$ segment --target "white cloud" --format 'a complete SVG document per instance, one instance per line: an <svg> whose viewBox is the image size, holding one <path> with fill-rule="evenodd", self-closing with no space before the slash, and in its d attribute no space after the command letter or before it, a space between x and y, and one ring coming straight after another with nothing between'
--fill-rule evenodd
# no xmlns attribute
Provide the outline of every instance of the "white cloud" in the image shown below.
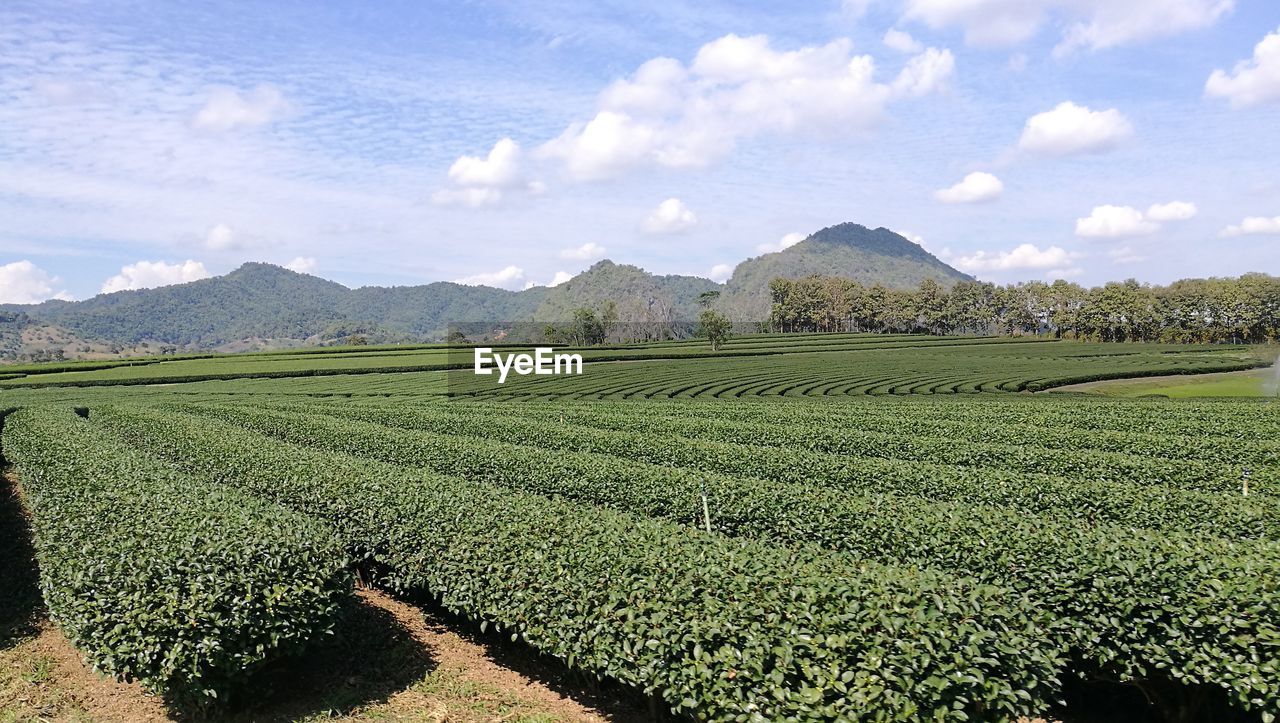
<svg viewBox="0 0 1280 723"><path fill-rule="evenodd" d="M509 265L498 271L489 273L482 273L457 279L453 282L465 285L479 285L510 289L516 289L524 287L525 274L522 268L513 265Z"/></svg>
<svg viewBox="0 0 1280 723"><path fill-rule="evenodd" d="M929 48L922 53L910 59L891 86L896 95L908 97L917 97L945 90L950 79L954 72L954 57L949 50L939 50L935 48Z"/></svg>
<svg viewBox="0 0 1280 723"><path fill-rule="evenodd" d="M703 45L689 65L670 58L657 58L644 63L633 75L610 84L601 94L593 118L571 124L560 136L540 146L539 155L561 161L568 175L581 181L613 177L634 166L651 165L673 168L702 167L727 155L740 140L766 134L845 135L867 131L881 119L890 101L941 91L955 70L951 52L931 48L911 59L895 80L885 83L875 81L875 63L869 55L853 55L851 41L844 39L791 51L775 50L765 35L745 37L730 34Z"/></svg>
<svg viewBox="0 0 1280 723"><path fill-rule="evenodd" d="M1083 153L1094 153L1110 150L1133 135L1133 128L1127 118L1118 110L1095 111L1068 101L1059 104L1052 110L1037 114L1028 119L1018 144L1019 149L1036 154L1059 156Z"/></svg>
<svg viewBox="0 0 1280 723"><path fill-rule="evenodd" d="M119 291L152 288L195 281L212 276L202 263L192 260L186 262L170 264L163 261L142 261L122 267L121 272L105 281L99 293L111 293Z"/></svg>
<svg viewBox="0 0 1280 723"><path fill-rule="evenodd" d="M1176 201L1163 204L1152 204L1145 215L1149 220L1160 222L1188 220L1195 217L1198 211L1195 203Z"/></svg>
<svg viewBox="0 0 1280 723"><path fill-rule="evenodd" d="M218 86L210 89L206 103L193 118L192 125L195 129L221 132L243 127L258 127L287 116L292 110L292 106L284 97L279 89L269 84L260 84L248 93L242 93L234 87Z"/></svg>
<svg viewBox="0 0 1280 723"><path fill-rule="evenodd" d="M1094 208L1089 217L1077 218L1075 233L1079 236L1089 238L1119 238L1145 235L1154 233L1160 230L1163 222L1181 221L1193 218L1197 213L1197 207L1191 202L1175 201L1163 204L1152 204L1145 214L1138 209L1128 206L1103 205Z"/></svg>
<svg viewBox="0 0 1280 723"><path fill-rule="evenodd" d="M883 44L891 49L901 52L908 53L917 53L924 49L923 45L906 32L891 28L885 34L883 38Z"/></svg>
<svg viewBox="0 0 1280 723"><path fill-rule="evenodd" d="M520 152L518 144L509 138L503 138L496 143L486 158L464 155L457 159L451 166L448 172L449 180L460 186L469 187L486 187L507 188L520 182L519 156Z"/></svg>
<svg viewBox="0 0 1280 723"><path fill-rule="evenodd" d="M1059 55L1083 48L1096 50L1151 40L1209 26L1234 7L1233 0L907 0L904 19L921 21L934 29L958 26L964 29L967 44L978 46L1007 46L1031 40L1046 23L1064 28L1062 37L1054 52Z"/></svg>
<svg viewBox="0 0 1280 723"><path fill-rule="evenodd" d="M50 299L73 300L65 291L54 291L60 283L59 278L50 274L27 260L21 260L0 266L0 303L27 304L37 303Z"/></svg>
<svg viewBox="0 0 1280 723"><path fill-rule="evenodd" d="M781 237L777 242L760 244L756 248L761 253L769 253L781 251L794 245L807 238L807 235L800 232L790 232Z"/></svg>
<svg viewBox="0 0 1280 723"><path fill-rule="evenodd" d="M606 251L605 247L593 242L588 242L578 247L572 248L564 249L559 252L559 257L564 259L587 260L593 260L601 258L605 255Z"/></svg>
<svg viewBox="0 0 1280 723"><path fill-rule="evenodd" d="M575 276L565 271L557 271L551 281L546 284L540 284L534 281L530 280L525 283L523 288L528 289L541 286L552 287L558 286L572 279Z"/></svg>
<svg viewBox="0 0 1280 723"><path fill-rule="evenodd" d="M709 270L708 278L718 283L722 283L731 277L735 267L730 264L716 264Z"/></svg>
<svg viewBox="0 0 1280 723"><path fill-rule="evenodd" d="M1208 96L1226 98L1232 107L1240 108L1267 102L1280 101L1280 29L1267 35L1255 46L1252 59L1238 62L1230 73L1219 69L1212 72L1205 85L1205 92Z"/></svg>
<svg viewBox="0 0 1280 723"><path fill-rule="evenodd" d="M950 264L965 272L1000 271L1027 269L1064 269L1079 255L1057 246L1050 246L1043 250L1033 244L1025 243L1008 252L995 252L979 251L971 255L953 257Z"/></svg>
<svg viewBox="0 0 1280 723"><path fill-rule="evenodd" d="M527 181L521 169L522 153L518 144L508 137L498 140L485 158L466 155L459 157L449 168L448 177L453 187L439 190L433 193L432 201L438 205L462 205L474 208L498 202L503 198L505 191L520 190L536 194L546 189L540 181Z"/></svg>
<svg viewBox="0 0 1280 723"><path fill-rule="evenodd" d="M684 232L696 226L698 220L695 214L679 198L668 198L659 204L647 217L644 222L644 230L649 233L658 234L670 234Z"/></svg>
<svg viewBox="0 0 1280 723"><path fill-rule="evenodd" d="M1003 190L1003 184L997 177L992 174L984 172L973 172L965 176L963 180L949 188L938 190L934 195L937 200L949 204L986 202L998 199Z"/></svg>
<svg viewBox="0 0 1280 723"><path fill-rule="evenodd" d="M1102 205L1094 208L1089 217L1077 218L1075 230L1076 235L1089 238L1117 238L1144 235L1154 233L1160 229L1160 225L1147 219L1140 210L1127 206Z"/></svg>
<svg viewBox="0 0 1280 723"><path fill-rule="evenodd" d="M212 227L206 232L204 240L204 246L209 249L215 251L224 251L239 248L242 246L235 233L232 228L225 224L219 223Z"/></svg>
<svg viewBox="0 0 1280 723"><path fill-rule="evenodd" d="M298 256L285 265L285 268L299 273L310 274L317 268L317 260L313 257L308 257Z"/></svg>
<svg viewBox="0 0 1280 723"><path fill-rule="evenodd" d="M1244 235L1265 235L1280 234L1280 216L1274 217L1245 217L1240 224L1227 226L1218 234L1222 237L1232 237Z"/></svg>

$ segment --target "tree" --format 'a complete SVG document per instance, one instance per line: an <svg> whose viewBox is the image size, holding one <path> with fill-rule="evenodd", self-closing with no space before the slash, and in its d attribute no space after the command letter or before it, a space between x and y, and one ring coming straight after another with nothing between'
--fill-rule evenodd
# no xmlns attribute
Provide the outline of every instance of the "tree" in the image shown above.
<svg viewBox="0 0 1280 723"><path fill-rule="evenodd" d="M709 308L711 304L718 300L721 294L720 290L709 290L699 294L697 300L698 304L704 308Z"/></svg>
<svg viewBox="0 0 1280 723"><path fill-rule="evenodd" d="M714 310L706 309L700 314L700 335L708 337L713 351L718 351L731 334L732 324L726 316Z"/></svg>

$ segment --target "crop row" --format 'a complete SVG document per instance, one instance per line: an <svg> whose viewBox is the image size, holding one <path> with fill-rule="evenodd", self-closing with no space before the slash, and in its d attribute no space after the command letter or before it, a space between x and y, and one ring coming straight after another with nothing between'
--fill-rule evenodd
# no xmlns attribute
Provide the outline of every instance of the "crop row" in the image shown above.
<svg viewBox="0 0 1280 723"><path fill-rule="evenodd" d="M722 442L694 440L660 434L641 434L508 419L479 420L426 408L383 409L352 405L315 404L313 409L284 406L282 414L202 404L186 407L200 414L213 415L303 442L313 433L328 439L331 431L339 426L353 435L350 445L384 445L392 455L399 447L430 450L431 457L397 462L434 465L439 471L471 477L519 478L537 467L551 474L607 479L645 474L702 475L712 486L731 485L735 479L750 478L858 493L890 493L940 501L964 501L1065 518L1161 530L1188 530L1199 534L1239 539L1280 539L1280 502L1269 496L1244 497L1121 482L1066 479L997 470L855 457ZM327 422L318 413L336 419Z"/></svg>
<svg viewBox="0 0 1280 723"><path fill-rule="evenodd" d="M1192 460L1219 465L1263 467L1280 467L1280 441L1242 439L1237 437L1151 433L1143 430L1143 419L1153 413L1148 409L1131 424L1133 431L1073 428L1061 423L1011 423L1004 418L1005 411L1019 412L1019 404L1002 400L966 400L967 415L943 414L942 404L900 404L893 400L855 406L718 404L710 408L706 405L633 402L623 406L591 403L524 403L519 410L522 418L558 419L612 429L637 429L631 423L640 418L647 426L664 425L668 419L734 426L741 430L765 425L801 434L836 435L844 431L881 431L892 428L899 435L982 441L993 444L1067 451L1113 452L1166 460ZM477 402L467 405L459 414L511 416L510 406ZM1077 415L1090 415L1090 404L1074 403ZM1045 399L1038 400L1047 411L1063 400ZM810 448L806 436L799 446ZM1176 415L1176 408L1164 411Z"/></svg>
<svg viewBox="0 0 1280 723"><path fill-rule="evenodd" d="M289 429L323 448L343 449L368 459L400 462L403 476L423 467L469 474L515 489L549 494L694 525L701 525L699 493L708 490L716 529L735 536L769 538L792 544L811 542L863 559L944 569L1017 590L1052 614L1049 632L1072 654L1076 675L1144 683L1171 678L1187 686L1228 687L1240 706L1262 708L1280 702L1280 689L1270 682L1280 671L1268 647L1280 639L1280 617L1273 604L1280 599L1280 545L1231 543L1178 532L1151 533L963 504L940 504L883 495L851 495L824 488L743 479L706 481L700 477L598 458L594 467L575 465L588 457L561 455L562 465L544 456L525 456L523 471L494 465L482 470L475 459L484 452L439 447L432 438L372 434L361 424L307 424L308 420L243 410L230 417L270 433L289 438ZM277 467L310 459L305 475L351 476L333 456L290 450L287 462L279 461L271 443L252 432L186 414L117 408L99 412L96 419L134 442L216 477L257 478L268 485L285 474ZM490 460L505 452L496 444L486 451ZM387 468L377 461L367 461L372 468Z"/></svg>
<svg viewBox="0 0 1280 723"><path fill-rule="evenodd" d="M214 483L237 486L331 523L355 547L368 550L391 588L429 591L448 609L482 621L572 665L635 685L664 698L675 711L708 720L821 720L860 716L873 709L882 719L1005 719L1043 708L1056 686L1058 648L1040 629L1046 620L1035 606L1006 589L932 572L870 564L810 546L787 547L702 533L672 524L493 486L274 442L196 417L105 406L93 412L94 422Z"/></svg>
<svg viewBox="0 0 1280 723"><path fill-rule="evenodd" d="M580 405L571 416L607 430L653 435L652 443L665 447L688 448L692 440L744 445L736 450L742 465L757 463L756 458L771 457L781 473L831 479L837 472L826 473L850 458L916 462L1109 481L1201 491L1240 493L1241 487L1240 468L1185 459L1168 460L1152 454L1088 450L1061 450L1029 445L999 444L976 440L978 429L947 437L915 436L884 430L891 427L888 419L877 430L837 427L748 423L701 418L692 420L635 413L606 406ZM471 405L456 407L450 418L463 433L497 437L514 418L509 408ZM1259 465L1253 474L1252 492L1263 494L1273 493L1280 465ZM405 417L401 410L359 412L329 405L320 408L340 414L372 414L402 423L428 414L422 410ZM576 440L594 435L590 430L557 425L557 444L577 449ZM776 463L794 454L806 454L813 466L799 471ZM639 447L641 453L663 454L668 451ZM432 429L448 433L449 427L438 425ZM748 469L735 472L766 476Z"/></svg>
<svg viewBox="0 0 1280 723"><path fill-rule="evenodd" d="M4 454L20 471L24 495L32 515L42 592L52 619L98 669L125 680L135 680L181 705L197 705L236 694L254 671L270 661L298 652L310 641L333 628L335 614L349 590L348 559L330 532L305 516L232 490L209 488L137 454L67 410L31 408L7 417L3 433Z"/></svg>

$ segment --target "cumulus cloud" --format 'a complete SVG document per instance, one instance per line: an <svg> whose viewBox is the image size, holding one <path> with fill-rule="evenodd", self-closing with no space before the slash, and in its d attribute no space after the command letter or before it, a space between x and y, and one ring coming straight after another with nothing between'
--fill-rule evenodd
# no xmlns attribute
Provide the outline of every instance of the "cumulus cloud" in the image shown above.
<svg viewBox="0 0 1280 723"><path fill-rule="evenodd" d="M72 300L71 296L64 290L55 290L60 283L60 279L48 273L28 260L21 260L0 266L0 303L27 304L37 303L51 299Z"/></svg>
<svg viewBox="0 0 1280 723"><path fill-rule="evenodd" d="M298 256L285 265L285 268L299 273L310 274L317 268L317 260L313 257L308 257Z"/></svg>
<svg viewBox="0 0 1280 723"><path fill-rule="evenodd" d="M705 166L729 154L740 140L766 134L845 134L868 130L882 118L889 103L902 98L915 97L942 90L954 72L954 58L950 51L931 48L910 59L895 79L887 83L875 80L875 63L869 55L854 55L849 39L787 51L774 49L765 35L745 37L730 34L703 45L689 65L670 58L656 58L641 65L632 76L614 82L602 92L593 118L571 124L560 136L539 147L540 155L561 161L568 175L581 181L613 177L634 166L647 165L676 168Z"/></svg>
<svg viewBox="0 0 1280 723"><path fill-rule="evenodd" d="M1143 213L1137 209L1127 206L1104 205L1093 208L1090 216L1076 219L1075 235L1091 238L1115 238L1136 236L1154 233L1160 229L1160 225L1145 218Z"/></svg>
<svg viewBox="0 0 1280 723"><path fill-rule="evenodd" d="M962 181L948 188L936 191L934 195L937 200L950 204L988 202L999 198L1003 190L1003 184L997 177L992 174L984 172L975 172L967 174Z"/></svg>
<svg viewBox="0 0 1280 723"><path fill-rule="evenodd" d="M251 128L265 125L287 116L292 112L292 106L284 97L279 89L269 84L261 84L244 94L234 87L218 86L210 89L206 103L196 114L192 120L192 127L201 130L220 132L241 128Z"/></svg>
<svg viewBox="0 0 1280 723"><path fill-rule="evenodd" d="M1059 55L1081 49L1097 50L1160 38L1210 26L1234 7L1234 0L1045 0L907 0L904 19L920 21L933 28L959 27L964 30L967 44L978 46L1008 46L1030 40L1049 22L1064 29L1055 51Z"/></svg>
<svg viewBox="0 0 1280 723"><path fill-rule="evenodd" d="M1205 85L1206 96L1226 98L1232 107L1240 108L1268 102L1280 101L1280 29L1267 35L1255 46L1252 59L1238 62L1230 73L1219 69L1212 72Z"/></svg>
<svg viewBox="0 0 1280 723"><path fill-rule="evenodd" d="M907 53L918 53L924 49L923 44L916 40L908 33L900 30L891 28L885 34L882 41L885 46L896 51Z"/></svg>
<svg viewBox="0 0 1280 723"><path fill-rule="evenodd" d="M555 287L564 283L572 279L575 276L565 271L557 271L551 281L545 284L541 284L531 280L527 281L523 288L528 289L542 286L551 287Z"/></svg>
<svg viewBox="0 0 1280 723"><path fill-rule="evenodd" d="M241 248L241 243L232 228L225 224L220 223L207 230L204 239L204 247L214 251L223 251Z"/></svg>
<svg viewBox="0 0 1280 723"><path fill-rule="evenodd" d="M1154 204L1150 206L1146 214L1147 218L1153 221L1162 222L1188 220L1195 217L1198 211L1195 203L1176 201L1163 204Z"/></svg>
<svg viewBox="0 0 1280 723"><path fill-rule="evenodd" d="M122 267L120 273L107 279L99 292L105 294L119 291L152 288L190 282L211 277L211 275L201 262L188 259L181 263L167 263L163 261L142 261Z"/></svg>
<svg viewBox="0 0 1280 723"><path fill-rule="evenodd" d="M1098 111L1066 101L1051 110L1034 115L1026 123L1018 145L1019 150L1041 155L1058 156L1086 153L1096 153L1110 150L1133 135L1132 125L1120 111L1113 109Z"/></svg>
<svg viewBox="0 0 1280 723"><path fill-rule="evenodd" d="M475 207L496 203L502 199L506 191L521 190L532 193L541 193L544 189L542 182L526 180L522 171L522 153L518 144L510 138L503 138L496 143L486 157L463 155L450 166L448 177L453 187L436 191L432 196L432 201L439 205L460 205Z"/></svg>
<svg viewBox="0 0 1280 723"><path fill-rule="evenodd" d="M466 285L479 285L510 289L517 289L524 286L525 273L522 268L513 265L509 265L496 272L482 273L456 279L455 283Z"/></svg>
<svg viewBox="0 0 1280 723"><path fill-rule="evenodd" d="M1106 205L1095 207L1089 217L1077 218L1075 233L1079 236L1089 238L1119 238L1146 235L1160 231L1162 222L1181 221L1193 218L1198 211L1194 203L1174 201L1163 204L1155 204L1149 207L1146 213L1129 206Z"/></svg>
<svg viewBox="0 0 1280 723"><path fill-rule="evenodd" d="M686 231L696 226L698 220L694 212L690 209L678 198L668 198L659 204L647 217L644 222L644 230L649 233L656 234L672 234Z"/></svg>
<svg viewBox="0 0 1280 723"><path fill-rule="evenodd" d="M564 259L585 260L593 260L601 258L605 255L606 251L605 247L593 242L589 242L577 247L564 249L559 252L559 257Z"/></svg>
<svg viewBox="0 0 1280 723"><path fill-rule="evenodd" d="M1232 237L1244 235L1269 235L1280 234L1280 216L1274 217L1245 217L1240 224L1227 226L1218 234L1222 237Z"/></svg>
<svg viewBox="0 0 1280 723"><path fill-rule="evenodd" d="M759 244L756 248L761 253L769 253L781 251L794 245L807 238L807 235L800 232L790 232L781 237L777 242Z"/></svg>
<svg viewBox="0 0 1280 723"><path fill-rule="evenodd" d="M716 264L710 270L708 274L708 278L718 283L723 283L731 277L735 267L730 264Z"/></svg>
<svg viewBox="0 0 1280 723"><path fill-rule="evenodd" d="M463 155L453 163L448 172L449 180L461 186L506 188L520 182L519 158L520 150L518 144L509 138L503 138L496 143L485 158Z"/></svg>
<svg viewBox="0 0 1280 723"><path fill-rule="evenodd" d="M1029 243L1024 243L1010 251L998 252L979 251L970 255L952 257L950 264L961 270L968 272L1001 271L1029 269L1066 269L1079 255L1053 245L1043 249Z"/></svg>

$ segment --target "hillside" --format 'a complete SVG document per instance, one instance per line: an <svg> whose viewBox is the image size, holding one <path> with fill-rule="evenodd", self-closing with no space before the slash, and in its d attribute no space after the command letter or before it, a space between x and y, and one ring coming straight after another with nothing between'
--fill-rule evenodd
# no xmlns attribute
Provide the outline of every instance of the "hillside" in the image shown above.
<svg viewBox="0 0 1280 723"><path fill-rule="evenodd" d="M820 230L799 243L784 250L749 259L739 264L725 285L718 307L735 320L752 321L767 318L770 310L768 283L775 278L799 278L814 274L844 277L869 285L878 283L890 288L901 289L914 288L926 279L934 279L948 286L954 282L973 278L954 269L906 238L885 228L870 229L854 223L843 223Z"/></svg>
<svg viewBox="0 0 1280 723"><path fill-rule="evenodd" d="M618 306L618 320L625 322L687 320L696 319L700 309L697 303L698 294L719 289L720 285L701 277L673 275L654 275L637 266L617 264L605 259L566 282L550 290L534 315L537 320L569 320L574 309L584 307L599 309L606 300L613 300Z"/></svg>
<svg viewBox="0 0 1280 723"><path fill-rule="evenodd" d="M287 347L360 337L374 344L442 339L452 322L566 321L579 306L600 310L607 300L615 302L620 322L686 321L698 317L700 293L722 290L718 306L740 321L762 320L769 315L768 283L775 277L796 278L819 272L897 288L913 287L927 277L947 283L968 278L896 233L847 223L819 231L792 248L743 261L725 286L695 276L653 275L639 267L603 260L559 286L516 291L443 282L415 286L347 288L341 284L263 263L247 263L226 275L178 285L100 295L80 302L50 301L34 305L6 305L0 323L0 337L6 358L61 350L69 357L112 355L127 350L149 354L162 348L234 350Z"/></svg>

